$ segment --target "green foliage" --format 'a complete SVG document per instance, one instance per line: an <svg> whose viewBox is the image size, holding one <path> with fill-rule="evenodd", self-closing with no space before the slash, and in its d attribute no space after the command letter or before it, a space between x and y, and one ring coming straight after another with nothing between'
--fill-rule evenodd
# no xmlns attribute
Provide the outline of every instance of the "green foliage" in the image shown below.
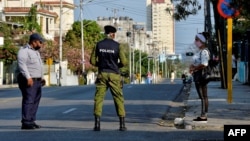
<svg viewBox="0 0 250 141"><path fill-rule="evenodd" d="M190 15L196 15L199 10L201 10L201 5L199 2L199 0L171 0L171 2L173 2L175 6L174 11L175 9L173 16L176 21L186 20ZM232 0L231 6L232 5L240 11L240 15L241 19L242 17L246 19L250 19L250 8L249 10L250 1L248 0ZM210 2L215 4L213 8L214 8L214 11L217 11L217 2L218 4L219 0L209 0ZM167 13L168 12L170 12L174 9L166 8Z"/></svg>
<svg viewBox="0 0 250 141"><path fill-rule="evenodd" d="M28 31L33 31L31 32L35 31L40 33L41 32L41 28L37 21L37 9L33 4L30 9L29 14L26 18L24 23L22 24L24 24L24 28L30 30Z"/></svg>
<svg viewBox="0 0 250 141"><path fill-rule="evenodd" d="M16 55L17 57L18 48L14 46L13 39L11 35L11 26L8 26L8 25L4 23L0 23L0 33L3 34L4 39L4 43L3 47L0 48L0 60L4 62L7 66L7 64L12 64L12 62L17 60Z"/></svg>
<svg viewBox="0 0 250 141"><path fill-rule="evenodd" d="M84 20L83 23L84 42L84 48L87 50L92 50L96 43L104 37L101 33L102 30L101 29L98 24L94 21L88 20ZM78 43L81 43L81 22L79 21L75 21L72 26L72 30L69 30L65 38L65 41L68 42L69 42L72 47L76 47L80 48L81 46L82 45Z"/></svg>
<svg viewBox="0 0 250 141"><path fill-rule="evenodd" d="M191 15L196 15L201 8L201 6L199 2L199 0L172 0L170 1L175 3L175 6L174 11L175 9L173 16L176 21L186 20L187 17ZM166 8L166 12L170 13L173 9Z"/></svg>
<svg viewBox="0 0 250 141"><path fill-rule="evenodd" d="M52 60L60 60L58 59L59 57L59 46L55 44L56 43L50 40L47 40L47 41L43 43L43 46L40 50L41 55L44 60L49 59L47 58L52 58Z"/></svg>
<svg viewBox="0 0 250 141"><path fill-rule="evenodd" d="M148 59L148 54L144 53L146 52L141 52L141 64L139 64L140 56L140 52L139 50L135 50L134 53L134 63L136 67L135 69L135 73L139 73L139 69L141 65L141 74L142 76L147 74L148 66L149 68L148 64L148 61L149 57ZM153 64L150 63L150 68L153 68ZM132 56L131 58L132 59L131 62L133 62Z"/></svg>
<svg viewBox="0 0 250 141"><path fill-rule="evenodd" d="M24 36L19 35L19 33L25 31L25 30L41 32L41 29L37 21L37 10L35 6L32 6L30 10L29 15L26 17L17 17L13 16L11 19L11 22L14 22L23 24L24 26L22 29L21 27L11 28L13 27L4 23L0 23L0 33L3 34L4 38L4 44L2 48L0 48L0 60L4 61L5 65L12 64L12 62L17 60L17 55L18 49L16 46L16 44L21 45L25 45L23 44L27 43L29 37L24 35ZM18 36L21 38L18 40L14 40L13 36Z"/></svg>
<svg viewBox="0 0 250 141"><path fill-rule="evenodd" d="M78 81L79 85L84 85L86 81L84 77L81 75L79 75L78 79L79 83Z"/></svg>
<svg viewBox="0 0 250 141"><path fill-rule="evenodd" d="M241 20L239 19L234 19L234 23L232 24L234 24L233 31L233 38L235 41L240 40L242 40L244 37L247 30L250 29L250 19Z"/></svg>
<svg viewBox="0 0 250 141"><path fill-rule="evenodd" d="M240 12L240 17L242 17L248 20L250 20L250 11L249 7L250 5L250 1L248 0L232 0L232 4L230 5L234 5Z"/></svg>
<svg viewBox="0 0 250 141"><path fill-rule="evenodd" d="M81 42L81 21L77 21L73 23L72 28L73 29L69 30L65 37L64 43L63 46L63 51L65 59L67 59L69 63L69 67L72 71L77 72L81 72L82 70L82 60L81 47L82 49ZM96 70L96 68L95 68L89 64L89 61L90 55L93 49L97 42L101 40L105 36L100 32L102 31L98 24L94 21L88 20L83 20L83 29L84 37L83 35L84 43L84 53L85 67L85 71L92 70Z"/></svg>
<svg viewBox="0 0 250 141"><path fill-rule="evenodd" d="M4 47L0 49L0 60L3 60L6 65L8 64L12 64L13 62L17 60L17 56L18 48L14 46L10 46L8 47Z"/></svg>

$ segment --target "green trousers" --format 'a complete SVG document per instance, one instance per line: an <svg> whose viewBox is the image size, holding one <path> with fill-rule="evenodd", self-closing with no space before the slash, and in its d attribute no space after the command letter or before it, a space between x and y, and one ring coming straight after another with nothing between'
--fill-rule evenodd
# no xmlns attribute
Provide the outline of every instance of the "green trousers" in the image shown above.
<svg viewBox="0 0 250 141"><path fill-rule="evenodd" d="M117 115L117 116L121 117L125 117L125 113L124 100L122 89L121 81L121 77L119 74L102 72L98 74L96 81L96 90L94 100L94 115L99 117L102 115L102 111L103 103L106 93L108 89L109 88L113 97L114 102Z"/></svg>

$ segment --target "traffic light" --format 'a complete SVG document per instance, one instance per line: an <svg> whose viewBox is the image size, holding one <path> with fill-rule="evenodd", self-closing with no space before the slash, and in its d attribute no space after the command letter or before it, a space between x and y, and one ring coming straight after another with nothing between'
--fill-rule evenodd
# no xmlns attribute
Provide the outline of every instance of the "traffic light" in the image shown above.
<svg viewBox="0 0 250 141"><path fill-rule="evenodd" d="M195 54L192 52L186 52L186 56L193 56Z"/></svg>
<svg viewBox="0 0 250 141"><path fill-rule="evenodd" d="M131 32L127 31L129 32L126 32L126 36L129 37L131 37Z"/></svg>

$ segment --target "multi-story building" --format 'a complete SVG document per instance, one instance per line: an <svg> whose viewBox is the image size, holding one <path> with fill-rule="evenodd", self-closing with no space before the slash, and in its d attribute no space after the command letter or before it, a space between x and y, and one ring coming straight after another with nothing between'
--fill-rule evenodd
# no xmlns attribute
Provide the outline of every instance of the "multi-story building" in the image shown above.
<svg viewBox="0 0 250 141"><path fill-rule="evenodd" d="M45 37L45 38L53 40L54 38L59 36L60 26L60 8L61 0L3 0L5 1L0 0L0 20L8 22L19 22L15 20L21 17L25 17L29 15L30 9L32 5L36 7L37 9L37 21L41 28L42 33ZM62 33L64 36L66 32L70 29L71 29L71 26L74 22L74 12L75 6L73 2L73 0L62 0Z"/></svg>
<svg viewBox="0 0 250 141"><path fill-rule="evenodd" d="M152 31L152 39L156 48L157 48L159 52L166 54L175 54L174 39L174 32L175 34L174 27L174 20L172 16L174 7L170 0L147 0L147 4L146 2L147 8L147 29L148 31Z"/></svg>
<svg viewBox="0 0 250 141"><path fill-rule="evenodd" d="M101 26L102 30L105 25L112 25L116 27L117 29L116 38L114 39L121 43L127 43L131 46L130 47L136 50L140 50L148 53L148 45L147 45L149 42L149 34L150 33L146 32L146 27L145 23L137 23L133 21L134 20L128 17L107 17L109 18L103 17L98 17L97 19L97 23Z"/></svg>
<svg viewBox="0 0 250 141"><path fill-rule="evenodd" d="M98 26L99 24L102 29L104 29L102 28L106 25L111 25L117 28L116 39L118 41L122 43L127 43L128 41L127 36L127 32L132 31L133 21L134 20L128 17L98 17L97 20Z"/></svg>

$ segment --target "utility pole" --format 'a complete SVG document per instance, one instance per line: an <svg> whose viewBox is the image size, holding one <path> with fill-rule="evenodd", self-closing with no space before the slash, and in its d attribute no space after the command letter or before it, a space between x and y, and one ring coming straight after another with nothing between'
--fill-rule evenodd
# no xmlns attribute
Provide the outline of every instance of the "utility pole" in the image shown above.
<svg viewBox="0 0 250 141"><path fill-rule="evenodd" d="M132 57L132 72L133 78L132 76L133 79L132 80L134 84L135 76L137 76L133 74L135 74L135 67L134 63L135 53L135 30L133 27L132 31L133 29L133 40L132 38L133 42Z"/></svg>
<svg viewBox="0 0 250 141"><path fill-rule="evenodd" d="M127 38L127 42L129 49L129 79L131 84L132 80L131 77L132 79L131 70L131 64L132 66L131 61L131 57L132 59L131 55L131 51L130 40L128 39L131 39L131 34L130 29L129 29L126 34Z"/></svg>
<svg viewBox="0 0 250 141"><path fill-rule="evenodd" d="M113 23L117 29L118 23L118 18L116 14L118 13L116 12L120 10L117 9L113 9L114 15Z"/></svg>
<svg viewBox="0 0 250 141"><path fill-rule="evenodd" d="M204 30L210 34L211 36L212 34L212 27L210 9L210 0L205 0L204 3L204 7L205 7L204 11L205 15L204 13L205 17L205 25ZM212 47L211 41L209 41L208 44L209 49L211 50L211 45ZM211 52L211 57L213 53L214 52Z"/></svg>
<svg viewBox="0 0 250 141"><path fill-rule="evenodd" d="M59 32L60 35L59 36L59 86L61 86L62 74L62 0L60 0L60 17Z"/></svg>
<svg viewBox="0 0 250 141"><path fill-rule="evenodd" d="M83 24L83 0L80 0L80 8L81 22L81 44L82 58L82 73L86 72L85 71L85 66L84 51L84 38L83 27L84 29Z"/></svg>
<svg viewBox="0 0 250 141"><path fill-rule="evenodd" d="M139 66L140 64L139 68L140 66L139 73L140 73L139 76L139 82L141 85L142 80L141 75L141 51L142 53L141 46L141 38L140 33L141 35L141 29L139 29Z"/></svg>
<svg viewBox="0 0 250 141"><path fill-rule="evenodd" d="M119 10L120 9L112 9L111 11L113 12L114 16L113 17L113 21L112 21L115 27L116 27L117 29L119 20L117 14ZM124 11L124 8L123 9ZM107 8L107 10L108 10L108 9Z"/></svg>

